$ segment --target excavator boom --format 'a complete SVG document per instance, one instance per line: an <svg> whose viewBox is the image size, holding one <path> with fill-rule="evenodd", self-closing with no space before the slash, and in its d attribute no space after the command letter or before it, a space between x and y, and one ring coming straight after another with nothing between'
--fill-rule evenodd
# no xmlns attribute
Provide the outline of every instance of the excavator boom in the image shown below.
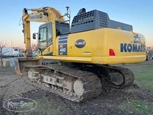
<svg viewBox="0 0 153 115"><path fill-rule="evenodd" d="M54 23L56 19L57 20L61 22L65 22L65 19L64 18L59 11L54 8L50 7L43 7L41 8L36 8L28 9L24 8L22 14L23 29L22 31L24 35L25 50L24 53L25 58L20 58L15 61L16 63L15 70L18 75L22 75L22 71L24 67L24 65L31 64L41 64L40 60L35 58L33 58L32 54L31 43L31 39L30 26L30 22L43 22L47 23L50 22ZM55 26L53 29L53 33L55 33L55 28L54 30ZM32 11L31 12L29 15L28 11ZM55 37L54 35L53 37Z"/></svg>
<svg viewBox="0 0 153 115"><path fill-rule="evenodd" d="M23 25L24 41L24 42L26 46L25 55L26 57L30 57L32 56L31 43L31 39L30 26L30 22L53 22L53 24L55 20L60 20L58 21L64 22L65 20L59 11L51 7L45 7L41 8L35 8L29 9L29 10L33 12L29 14L28 13L28 9L25 8L23 10L22 19ZM53 31L55 31L54 28Z"/></svg>

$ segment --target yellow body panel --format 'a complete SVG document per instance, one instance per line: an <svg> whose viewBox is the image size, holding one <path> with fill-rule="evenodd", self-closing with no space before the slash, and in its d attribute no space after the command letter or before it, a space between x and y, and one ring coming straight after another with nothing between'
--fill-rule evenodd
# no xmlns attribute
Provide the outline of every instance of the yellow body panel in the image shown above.
<svg viewBox="0 0 153 115"><path fill-rule="evenodd" d="M135 36L139 39L139 43L134 41L135 35L133 32L107 28L103 28L101 29L93 30L84 32L69 34L67 37L67 44L66 42L67 48L67 54L65 55L60 55L59 52L59 39L62 37L59 37L55 39L56 47L54 54L58 54L59 55L49 56L41 56L37 57L40 59L55 60L70 62L88 63L105 64L112 64L131 63L135 63L145 61L146 57L145 46L145 38L141 35ZM85 41L85 46L81 48L77 48L75 45L76 41L78 40L81 39ZM110 56L109 51L111 48L114 52L116 56ZM41 54L46 54L46 49L44 53ZM135 47L136 49L133 48Z"/></svg>
<svg viewBox="0 0 153 115"><path fill-rule="evenodd" d="M53 44L52 44L46 48L42 53L42 55L47 55L53 52Z"/></svg>

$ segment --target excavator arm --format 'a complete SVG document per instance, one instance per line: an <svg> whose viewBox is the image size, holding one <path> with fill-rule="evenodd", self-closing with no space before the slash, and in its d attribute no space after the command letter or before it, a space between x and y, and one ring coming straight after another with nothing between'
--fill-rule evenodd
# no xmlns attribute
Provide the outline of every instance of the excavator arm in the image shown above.
<svg viewBox="0 0 153 115"><path fill-rule="evenodd" d="M23 27L24 38L25 48L25 56L28 57L32 57L31 41L31 37L29 36L31 36L30 29L30 22L52 22L53 28L53 38L57 37L55 36L56 34L55 35L56 29L55 24L55 20L57 20L61 22L65 22L65 19L64 18L59 11L51 7L44 7L42 8L36 8L28 9L24 8L23 11L22 17ZM30 9L31 13L29 14L28 12Z"/></svg>
<svg viewBox="0 0 153 115"><path fill-rule="evenodd" d="M69 13L68 12L68 6L67 8L67 12L63 17L60 12L54 8L50 7L44 7L42 8L36 8L28 9L24 8L23 11L22 15L23 29L22 31L24 35L25 51L24 53L25 57L26 58L20 58L15 60L16 63L15 70L18 75L23 75L22 72L24 69L25 65L34 64L41 64L39 59L34 58L32 57L31 40L30 26L30 22L44 22L46 23L51 22L52 24L53 39L56 39L56 26L55 21L65 22L64 16L70 17ZM55 40L53 40L53 50L55 50L56 49L54 43L55 45ZM30 11L30 13L27 12Z"/></svg>

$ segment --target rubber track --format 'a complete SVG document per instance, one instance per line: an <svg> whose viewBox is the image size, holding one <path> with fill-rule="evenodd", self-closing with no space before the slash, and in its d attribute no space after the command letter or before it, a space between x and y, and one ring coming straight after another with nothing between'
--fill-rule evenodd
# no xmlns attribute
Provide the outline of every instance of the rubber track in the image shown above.
<svg viewBox="0 0 153 115"><path fill-rule="evenodd" d="M75 96L71 96L67 94L60 92L56 90L52 90L52 89L37 83L33 82L31 82L28 78L28 77L25 78L27 83L28 83L39 88L43 89L43 90L51 92L57 94L62 97L65 98L74 102L80 102L84 101L89 100L98 96L99 96L102 90L102 85L100 79L93 73L85 71L82 71L75 68L71 68L66 66L57 65L43 66L45 65L41 66L34 65L32 66L26 66L29 68L46 68L46 70L52 70L50 69L57 71L55 72L59 72L65 75L66 75L77 78L78 79L82 81L84 89L85 89L84 94L79 98Z"/></svg>

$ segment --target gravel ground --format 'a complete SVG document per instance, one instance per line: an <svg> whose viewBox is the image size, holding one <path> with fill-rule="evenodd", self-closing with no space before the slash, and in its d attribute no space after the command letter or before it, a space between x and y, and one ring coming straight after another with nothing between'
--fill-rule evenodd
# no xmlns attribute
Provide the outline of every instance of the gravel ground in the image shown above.
<svg viewBox="0 0 153 115"><path fill-rule="evenodd" d="M130 87L123 90L115 89L110 89L106 91L103 91L100 96L94 99L81 103L76 103L69 101L49 92L44 91L25 83L24 79L23 78L16 75L12 68L6 68L8 69L1 71L0 69L0 115L152 115L153 113L153 89L143 87L140 85L135 81L136 84ZM35 100L37 103L37 107L33 111L21 113L10 112L3 108L2 105L5 100L12 98L13 97L26 97ZM139 64L143 69L143 65L145 65L153 63L153 61L143 63ZM134 64L130 65L126 65L126 67L132 68L136 65Z"/></svg>

